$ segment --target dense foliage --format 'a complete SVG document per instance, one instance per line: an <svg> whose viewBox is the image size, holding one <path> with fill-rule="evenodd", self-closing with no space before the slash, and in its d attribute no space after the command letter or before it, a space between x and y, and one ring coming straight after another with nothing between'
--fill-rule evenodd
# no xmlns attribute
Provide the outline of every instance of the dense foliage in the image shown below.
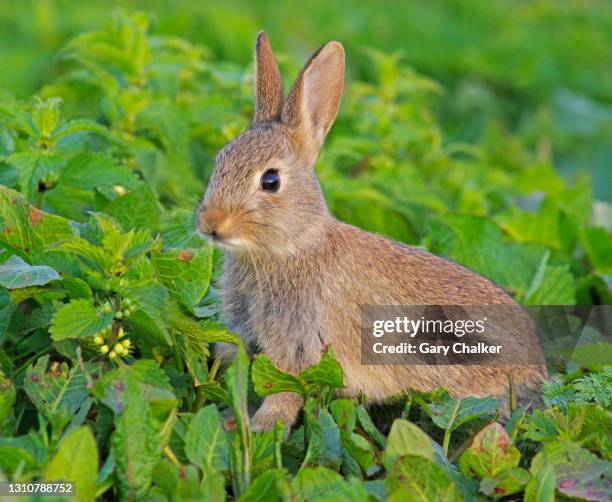
<svg viewBox="0 0 612 502"><path fill-rule="evenodd" d="M215 286L222 257L195 237L192 214L219 147L248 126L252 112L252 69L211 60L207 50L184 39L153 34L146 14L119 15L110 27L74 36L56 57L64 72L42 86L34 98L18 101L7 96L0 103L0 468L8 480L76 480L78 499L167 500L223 500L226 496L246 500L472 500L524 495L526 500L552 500L556 496L601 501L610 495L612 378L610 346L594 331L563 365L552 369L552 380L543 387L544 409L516 408L504 426L499 421L496 398L455 400L442 390L400 399L398 415L390 428L361 400L335 399L332 391L342 387L342 372L330 347L317 365L297 377L281 373L262 355L250 362L242 349L232 366L223 369L210 355L211 342L238 343L219 321ZM494 280L526 305L610 303L609 275L612 271L609 204L594 200L589 175L562 178L552 166L547 133L538 138L533 156L528 143L493 127L480 146L448 140L435 110L445 88L404 64L399 56L367 49L371 78L349 82L341 113L317 167L331 210L341 219L454 259ZM248 410L264 396L281 391L299 392L306 400L302 422L288 437L280 426L264 434L250 431ZM232 410L235 428L223 418Z"/></svg>

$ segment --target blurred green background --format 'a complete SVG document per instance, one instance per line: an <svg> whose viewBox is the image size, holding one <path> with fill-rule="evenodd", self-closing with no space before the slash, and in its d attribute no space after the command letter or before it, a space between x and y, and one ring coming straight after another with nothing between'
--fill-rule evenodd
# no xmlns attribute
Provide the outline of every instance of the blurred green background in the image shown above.
<svg viewBox="0 0 612 502"><path fill-rule="evenodd" d="M598 199L609 200L612 196L612 5L608 0L541 1L485 0L350 2L345 0L288 2L264 1L195 2L163 0L104 2L60 0L3 0L0 4L0 86L25 99L60 74L63 69L53 58L66 41L79 32L97 29L109 18L113 8L142 9L153 14L156 33L180 36L210 49L210 58L246 65L251 63L254 35L261 29L268 31L276 51L291 61L303 61L319 44L334 38L344 43L348 56L348 71L353 79L372 80L374 72L364 47L373 47L389 52L399 51L404 62L441 83L446 91L435 107L449 139L485 143L491 134L517 135L531 151L554 159L555 166L566 175L583 169L592 173L595 193Z"/></svg>

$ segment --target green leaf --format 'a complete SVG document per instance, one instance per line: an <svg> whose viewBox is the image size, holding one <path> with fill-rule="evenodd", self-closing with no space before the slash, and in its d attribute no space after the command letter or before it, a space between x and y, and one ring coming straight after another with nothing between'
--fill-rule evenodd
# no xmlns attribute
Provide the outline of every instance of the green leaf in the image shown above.
<svg viewBox="0 0 612 502"><path fill-rule="evenodd" d="M88 152L83 152L72 158L61 172L60 183L84 190L93 190L98 187L106 185L113 186L117 185L129 189L134 188L141 184L137 177L126 167L118 164L110 157L96 153Z"/></svg>
<svg viewBox="0 0 612 502"><path fill-rule="evenodd" d="M82 338L92 336L111 325L113 317L113 313L105 314L99 314L89 300L79 299L64 305L58 309L53 318L52 325L49 330L53 340L58 341L70 338Z"/></svg>
<svg viewBox="0 0 612 502"><path fill-rule="evenodd" d="M149 187L143 186L123 196L108 204L104 209L105 212L116 219L126 231L135 228L147 228L155 232L158 230L161 211L157 199Z"/></svg>
<svg viewBox="0 0 612 502"><path fill-rule="evenodd" d="M76 367L71 368L65 363L53 363L47 372L50 357L46 355L38 359L35 365L29 366L25 373L24 382L24 390L39 412L60 424L65 424L79 408L87 396L86 380L84 374Z"/></svg>
<svg viewBox="0 0 612 502"><path fill-rule="evenodd" d="M252 367L252 380L255 391L261 396L266 396L281 392L293 392L302 395L306 395L306 390L304 386L298 378L287 373L283 372L275 367L266 355L255 355Z"/></svg>
<svg viewBox="0 0 612 502"><path fill-rule="evenodd" d="M306 468L301 469L291 482L291 491L295 500L326 502L341 501L360 502L368 500L368 495L363 484L356 480L346 481L337 473L325 467L319 466L320 467Z"/></svg>
<svg viewBox="0 0 612 502"><path fill-rule="evenodd" d="M426 459L434 461L435 457L435 452L432 439L416 425L404 419L398 419L394 421L388 436L385 449L382 460L389 471L398 458L408 455L420 456Z"/></svg>
<svg viewBox="0 0 612 502"><path fill-rule="evenodd" d="M11 297L7 291L0 289L0 344L3 342L5 333L8 328L10 322L12 309L11 302Z"/></svg>
<svg viewBox="0 0 612 502"><path fill-rule="evenodd" d="M504 470L494 478L486 477L481 480L480 485L480 489L482 493L496 499L520 492L526 484L530 481L531 477L529 473L524 469L516 467Z"/></svg>
<svg viewBox="0 0 612 502"><path fill-rule="evenodd" d="M26 255L36 251L40 251L59 241L73 237L73 233L69 220L42 212L27 203L23 196L17 192L0 185L0 242L20 251Z"/></svg>
<svg viewBox="0 0 612 502"><path fill-rule="evenodd" d="M62 440L59 445L57 452L44 469L44 480L49 481L65 480L76 482L76 500L86 502L94 500L96 493L96 482L98 470L98 448L94 437L89 427L81 427L70 430Z"/></svg>
<svg viewBox="0 0 612 502"><path fill-rule="evenodd" d="M61 280L61 276L51 267L41 265L37 266L30 265L18 256L14 255L0 265L0 284L8 289L15 289L32 286L41 286L55 280Z"/></svg>
<svg viewBox="0 0 612 502"><path fill-rule="evenodd" d="M499 400L491 397L485 398L466 397L458 400L452 397L446 392L438 393L432 402L428 403L419 396L413 397L423 408L437 426L446 431L452 432L463 424L483 416L492 415L496 412L499 406Z"/></svg>
<svg viewBox="0 0 612 502"><path fill-rule="evenodd" d="M226 372L226 383L230 400L237 426L240 447L240 451L235 453L233 464L233 471L239 474L234 481L239 496L250 485L251 455L251 433L247 402L249 373L249 360L243 345L241 343L238 347L237 356L228 368Z"/></svg>
<svg viewBox="0 0 612 502"><path fill-rule="evenodd" d="M16 390L13 381L5 376L4 372L0 368L0 436L11 435L14 424L14 407L16 396Z"/></svg>
<svg viewBox="0 0 612 502"><path fill-rule="evenodd" d="M610 474L612 470L612 462L603 460L581 447L579 443L568 441L559 441L546 444L543 449L532 459L531 470L536 479L547 466L553 466L556 480L556 489L565 496L589 500L605 500L609 499Z"/></svg>
<svg viewBox="0 0 612 502"><path fill-rule="evenodd" d="M147 498L147 494L153 479L153 471L159 460L162 448L160 424L154 418L136 383L127 378L125 389L126 399L125 409L117 420L116 429L111 437L111 447L117 466L115 470L119 495L122 500L143 500Z"/></svg>
<svg viewBox="0 0 612 502"><path fill-rule="evenodd" d="M537 274L523 302L528 305L571 305L576 303L576 289L573 276L569 270L569 265L546 265L541 276Z"/></svg>
<svg viewBox="0 0 612 502"><path fill-rule="evenodd" d="M55 154L41 154L37 152L19 152L8 157L7 162L18 170L19 177L19 181L21 189L28 201L35 202L38 192L39 184L44 177L50 173L59 171L64 164L64 160Z"/></svg>
<svg viewBox="0 0 612 502"><path fill-rule="evenodd" d="M257 478L253 484L248 489L238 500L241 502L261 502L276 501L286 499L286 496L289 491L289 485L284 471L280 469L274 469L266 472Z"/></svg>
<svg viewBox="0 0 612 502"><path fill-rule="evenodd" d="M585 228L581 235L582 243L586 253L592 265L594 270L602 274L608 274L612 273L612 236L609 231L604 228L597 227Z"/></svg>
<svg viewBox="0 0 612 502"><path fill-rule="evenodd" d="M331 346L327 346L319 362L315 365L308 368L298 376L300 380L306 388L308 392L312 392L315 388L328 387L335 389L339 389L344 387L343 382L343 377L342 368L335 358L333 350Z"/></svg>
<svg viewBox="0 0 612 502"><path fill-rule="evenodd" d="M371 418L366 410L363 406L364 405L360 405L356 408L358 421L360 425L369 436L374 440L378 447L384 449L386 446L386 439L384 435L377 429Z"/></svg>
<svg viewBox="0 0 612 502"><path fill-rule="evenodd" d="M324 409L320 410L317 417L315 410L318 406L318 402L314 399L309 399L304 406L304 412L307 428L308 449L303 461L303 465L321 465L338 470L342 462L343 458L340 434L339 430L330 413Z"/></svg>
<svg viewBox="0 0 612 502"><path fill-rule="evenodd" d="M491 221L484 218L455 214L448 214L437 217L431 224L431 231L426 242L427 248L435 254L448 257L461 264L481 274L505 288L524 293L528 288L535 273L544 250L536 245L509 242L504 240L500 229Z"/></svg>
<svg viewBox="0 0 612 502"><path fill-rule="evenodd" d="M503 471L517 467L520 459L520 454L517 448L511 444L510 438L500 423L493 423L488 425L476 434L471 444L463 453L460 458L459 467L464 474L473 476L481 479L486 477L494 478L503 473Z"/></svg>
<svg viewBox="0 0 612 502"><path fill-rule="evenodd" d="M424 457L416 455L407 455L400 458L394 463L386 481L389 502L402 502L406 500L423 502L440 501L456 502L463 500L458 491L456 486L452 480L448 478L442 469L432 461Z"/></svg>
<svg viewBox="0 0 612 502"><path fill-rule="evenodd" d="M524 499L525 502L555 502L555 487L556 483L555 472L552 466L548 465L544 465L541 469L538 470L537 475L528 482L525 490Z"/></svg>
<svg viewBox="0 0 612 502"><path fill-rule="evenodd" d="M185 452L189 460L202 469L205 464L212 465L217 469L223 471L228 469L229 463L229 458L228 443L223 429L221 417L215 405L211 405L200 409L190 423L185 438Z"/></svg>
<svg viewBox="0 0 612 502"><path fill-rule="evenodd" d="M172 250L166 253L152 253L152 262L161 280L168 289L171 295L179 300L190 310L203 299L209 287L212 270L212 248L206 246L197 250Z"/></svg>
<svg viewBox="0 0 612 502"><path fill-rule="evenodd" d="M129 321L135 326L137 332L143 336L148 334L153 337L159 344L168 345L172 343L168 329L168 294L166 289L162 286L158 284L152 284L148 286L129 288L128 293L138 308L136 312L129 317Z"/></svg>

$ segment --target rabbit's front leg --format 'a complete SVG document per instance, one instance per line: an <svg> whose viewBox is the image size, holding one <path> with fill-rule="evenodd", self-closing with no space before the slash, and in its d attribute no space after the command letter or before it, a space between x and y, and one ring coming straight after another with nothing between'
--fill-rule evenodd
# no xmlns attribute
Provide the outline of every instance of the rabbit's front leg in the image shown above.
<svg viewBox="0 0 612 502"><path fill-rule="evenodd" d="M299 394L288 392L281 392L283 393L274 394L265 398L262 404L251 420L252 430L258 432L273 428L277 420L281 420L286 427L291 427L295 421L300 410L303 404L303 399Z"/></svg>

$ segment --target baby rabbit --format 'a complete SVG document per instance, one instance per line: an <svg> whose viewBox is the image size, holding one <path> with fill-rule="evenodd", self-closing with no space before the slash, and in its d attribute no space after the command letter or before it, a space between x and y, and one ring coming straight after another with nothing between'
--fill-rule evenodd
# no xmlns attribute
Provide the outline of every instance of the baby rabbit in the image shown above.
<svg viewBox="0 0 612 502"><path fill-rule="evenodd" d="M323 45L304 66L285 99L280 73L266 33L261 32L256 39L255 112L252 127L224 147L217 155L215 169L196 216L199 233L225 251L221 291L224 319L229 328L240 335L249 349L263 352L282 370L295 374L318 362L325 347L331 344L344 371L345 395L354 396L362 392L372 401L382 401L407 389L426 391L444 385L454 397L500 395L507 393L509 372L519 395L528 395L547 375L536 332L528 332L521 343L538 361L531 365L361 365L360 305L516 305L514 301L490 281L454 263L421 250L377 236L336 220L329 212L314 170L317 158L338 111L344 80L344 48L336 40ZM303 403L299 394L281 393L267 397L252 419L253 430L269 429L278 418L291 427ZM227 344L216 349L221 356L231 358L236 347Z"/></svg>

